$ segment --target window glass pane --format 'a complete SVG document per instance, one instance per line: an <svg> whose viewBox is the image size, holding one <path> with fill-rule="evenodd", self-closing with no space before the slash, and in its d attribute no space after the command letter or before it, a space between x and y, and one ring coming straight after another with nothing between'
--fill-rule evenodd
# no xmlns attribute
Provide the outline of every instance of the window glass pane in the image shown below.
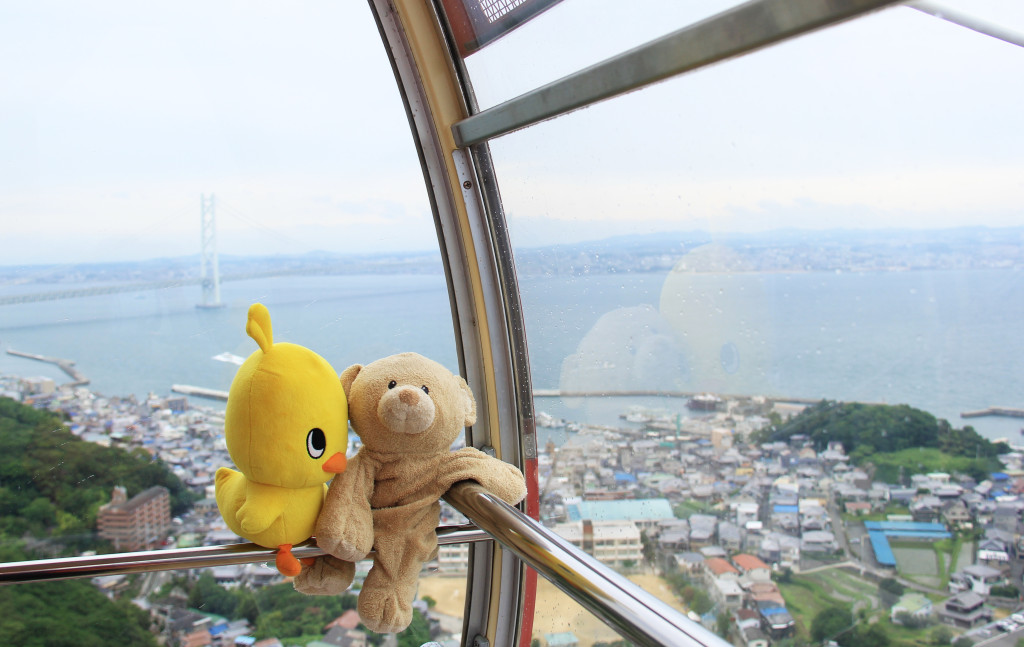
<svg viewBox="0 0 1024 647"><path fill-rule="evenodd" d="M304 345L326 358L335 372L400 351L417 351L458 371L450 307L431 211L399 94L370 11L364 5L312 2L282 7L188 2L156 7L116 1L100 8L72 3L46 2L0 8L0 90L0 344L0 443L0 543L4 560L235 542L212 500L214 470L232 464L224 444L224 401L174 391L178 384L226 393L241 361L258 347L246 333L246 309L257 301L269 308L275 341ZM207 610L231 621L248 618L252 635L290 639L324 632L338 610L329 602L264 588L282 580L271 566L214 569L205 580L190 572L1 588L0 595L14 607L42 609L61 591L80 601L100 589L148 610L137 624L155 637L167 626L158 607ZM41 613L0 628L10 645L29 642L12 636L51 630ZM299 604L319 611L302 619L288 617ZM74 629L94 637L106 632L90 622ZM200 285L204 259L211 287ZM219 275L219 289L212 287L214 257ZM266 610L285 612L264 620Z"/></svg>
<svg viewBox="0 0 1024 647"><path fill-rule="evenodd" d="M929 540L973 541L969 532L990 532L997 496L1014 496L1017 460L999 440L1020 445L1020 418L996 415L961 417L997 405L1019 412L1024 353L1020 335L1024 141L1016 124L1021 89L1005 79L1024 63L1024 49L901 7L869 16L502 137L490 143L515 250L540 424L542 519L617 569L649 573L683 596L706 625L739 643L741 629L809 640L813 617L828 606L878 601L878 584L854 571L823 581L809 569L850 560L942 590L941 572L915 572L898 544L889 558L855 514L872 514L871 519L941 524ZM644 558L628 565L616 551L620 533L640 531ZM474 68L476 87L505 69ZM885 630L901 636L886 614L871 612ZM945 512L942 495L961 501Z"/></svg>

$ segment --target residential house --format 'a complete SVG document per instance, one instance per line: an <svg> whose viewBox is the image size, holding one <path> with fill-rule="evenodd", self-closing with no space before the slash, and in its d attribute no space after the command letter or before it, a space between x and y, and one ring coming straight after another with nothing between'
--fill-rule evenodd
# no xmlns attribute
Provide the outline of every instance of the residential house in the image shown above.
<svg viewBox="0 0 1024 647"><path fill-rule="evenodd" d="M976 556L979 563L997 569L1010 563L1010 549L1012 545L1012 535L1008 541L1000 536L1008 534L991 528L984 538L979 541L977 548ZM989 532L999 534L990 536Z"/></svg>
<svg viewBox="0 0 1024 647"><path fill-rule="evenodd" d="M691 575L695 575L702 574L704 570L704 563L705 559L702 554L694 552L682 552L673 555L673 564L679 571Z"/></svg>
<svg viewBox="0 0 1024 647"><path fill-rule="evenodd" d="M708 591L711 599L723 609L736 609L743 605L744 592L738 581L734 579L717 578L711 581Z"/></svg>
<svg viewBox="0 0 1024 647"><path fill-rule="evenodd" d="M919 497L909 505L909 509L914 521L919 522L934 522L938 521L943 511L943 506L942 502L938 497L931 495L924 495Z"/></svg>
<svg viewBox="0 0 1024 647"><path fill-rule="evenodd" d="M736 582L739 578L739 572L733 565L723 558L717 557L712 557L705 560L704 564L705 580L710 586L713 581L723 579L730 580Z"/></svg>
<svg viewBox="0 0 1024 647"><path fill-rule="evenodd" d="M689 538L691 550L697 550L714 544L718 522L717 518L709 515L693 515L689 518L690 526L690 533Z"/></svg>
<svg viewBox="0 0 1024 647"><path fill-rule="evenodd" d="M331 647L367 647L367 637L366 633L357 629L335 626L330 629L323 637L320 642Z"/></svg>
<svg viewBox="0 0 1024 647"><path fill-rule="evenodd" d="M755 521L759 519L759 515L760 507L758 503L754 501L744 501L731 504L734 514L734 520L736 524L742 527L749 521Z"/></svg>
<svg viewBox="0 0 1024 647"><path fill-rule="evenodd" d="M718 524L718 534L719 544L730 553L742 550L742 535L740 527L730 522L724 521Z"/></svg>
<svg viewBox="0 0 1024 647"><path fill-rule="evenodd" d="M361 621L359 614L355 609L349 609L326 625L323 630L327 632L336 627L341 627L345 629L356 629Z"/></svg>
<svg viewBox="0 0 1024 647"><path fill-rule="evenodd" d="M969 590L981 596L988 596L993 587L1006 584L1007 582L1003 571L983 564L972 564L961 569L951 576L950 590Z"/></svg>
<svg viewBox="0 0 1024 647"><path fill-rule="evenodd" d="M984 606L984 598L973 592L967 591L959 593L945 601L938 611L939 620L944 623L964 629L968 629L991 621L993 616L991 609Z"/></svg>
<svg viewBox="0 0 1024 647"><path fill-rule="evenodd" d="M763 631L761 627L760 615L756 610L752 609L741 608L734 611L734 617L737 631L744 647L769 647L770 642L767 636Z"/></svg>
<svg viewBox="0 0 1024 647"><path fill-rule="evenodd" d="M785 601L779 590L777 585L773 582L769 581L755 582L750 581L742 583L747 595L748 599L755 607L763 603L771 603L775 606L785 607Z"/></svg>
<svg viewBox="0 0 1024 647"><path fill-rule="evenodd" d="M930 599L919 593L906 593L892 606L890 613L890 617L891 621L898 624L902 624L902 619L905 613L919 620L924 620L931 616L933 609L933 605Z"/></svg>
<svg viewBox="0 0 1024 647"><path fill-rule="evenodd" d="M780 640L792 636L795 632L795 620L784 606L780 606L776 603L765 600L757 603L758 607L758 611L761 617L762 625L773 640Z"/></svg>
<svg viewBox="0 0 1024 647"><path fill-rule="evenodd" d="M803 533L801 539L801 552L815 554L832 554L838 549L838 545L832 532L820 530L822 531L811 531Z"/></svg>
<svg viewBox="0 0 1024 647"><path fill-rule="evenodd" d="M738 570L740 574L739 578L741 582L769 582L771 579L771 571L769 566L763 561L754 555L744 554L737 554L731 560Z"/></svg>
<svg viewBox="0 0 1024 647"><path fill-rule="evenodd" d="M966 504L961 499L952 500L945 504L941 515L944 522L951 527L960 527L972 523L972 516Z"/></svg>

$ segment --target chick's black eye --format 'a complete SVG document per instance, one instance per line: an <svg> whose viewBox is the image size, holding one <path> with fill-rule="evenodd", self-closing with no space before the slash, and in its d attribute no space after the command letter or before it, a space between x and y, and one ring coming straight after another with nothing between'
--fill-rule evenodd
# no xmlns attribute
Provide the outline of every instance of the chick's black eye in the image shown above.
<svg viewBox="0 0 1024 647"><path fill-rule="evenodd" d="M429 394L429 390L427 386L425 385L424 384L421 388L425 394Z"/></svg>
<svg viewBox="0 0 1024 647"><path fill-rule="evenodd" d="M397 386L397 382L395 380L391 380L388 384L388 389L392 389L396 387Z"/></svg>
<svg viewBox="0 0 1024 647"><path fill-rule="evenodd" d="M326 438L324 432L319 428L314 428L309 431L306 439L307 447L307 451L310 457L317 459L324 454L326 447Z"/></svg>

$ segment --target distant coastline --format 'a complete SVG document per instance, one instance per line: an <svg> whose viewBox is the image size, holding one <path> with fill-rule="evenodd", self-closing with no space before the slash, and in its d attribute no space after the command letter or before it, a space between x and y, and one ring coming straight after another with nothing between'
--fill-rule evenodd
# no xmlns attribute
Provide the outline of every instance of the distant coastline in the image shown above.
<svg viewBox="0 0 1024 647"><path fill-rule="evenodd" d="M517 270L521 276L630 272L637 273L680 271L699 273L903 272L915 270L1024 269L1024 227L962 227L930 230L881 229L805 230L786 229L752 233L684 231L617 237L582 243L514 248ZM443 269L439 251L425 251L400 253L346 254L319 251L296 255L246 256L220 255L222 281L275 276L352 275L356 274L441 273ZM199 279L200 258L198 254L189 256L103 263L73 263L0 266L0 296L11 286L96 282L194 281Z"/></svg>

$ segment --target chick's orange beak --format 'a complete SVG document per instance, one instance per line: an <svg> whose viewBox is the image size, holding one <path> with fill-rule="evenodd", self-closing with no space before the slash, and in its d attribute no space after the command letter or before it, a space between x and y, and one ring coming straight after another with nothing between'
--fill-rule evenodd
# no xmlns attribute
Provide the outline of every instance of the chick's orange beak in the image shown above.
<svg viewBox="0 0 1024 647"><path fill-rule="evenodd" d="M346 456L342 453L338 452L329 458L322 466L323 471L336 474L341 473L346 469L347 463Z"/></svg>

